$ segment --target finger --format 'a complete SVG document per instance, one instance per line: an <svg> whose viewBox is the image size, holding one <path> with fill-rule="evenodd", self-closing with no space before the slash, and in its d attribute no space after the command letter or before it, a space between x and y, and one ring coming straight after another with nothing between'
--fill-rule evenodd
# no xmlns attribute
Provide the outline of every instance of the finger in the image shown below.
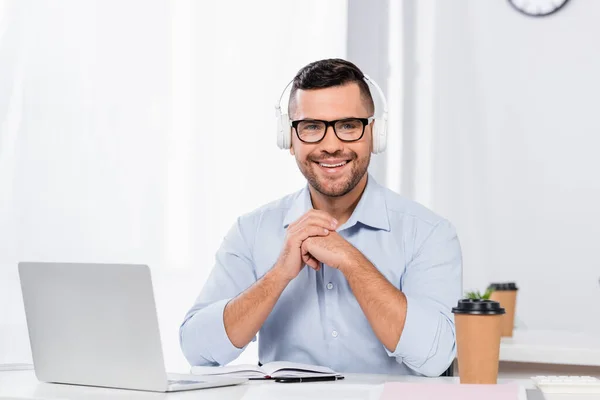
<svg viewBox="0 0 600 400"><path fill-rule="evenodd" d="M312 215L314 216L309 216L305 218L297 223L288 227L288 232L294 233L302 229L307 226L312 225L316 225L320 226L329 230L335 230L337 227L337 223L333 221L335 220L324 218L321 216Z"/></svg>
<svg viewBox="0 0 600 400"><path fill-rule="evenodd" d="M320 226L329 230L335 230L337 226L335 223L330 220L324 219L320 217L308 217L300 222L294 225L290 225L288 228L288 232L293 233L297 232L307 226L314 225Z"/></svg>
<svg viewBox="0 0 600 400"><path fill-rule="evenodd" d="M310 225L311 226L306 226L293 233L289 236L294 242L299 243L305 241L307 238L315 236L327 236L330 232L329 230L320 226Z"/></svg>
<svg viewBox="0 0 600 400"><path fill-rule="evenodd" d="M318 270L319 266L319 262L313 257L308 253L304 253L303 255L302 253L302 259L305 264L316 270Z"/></svg>
<svg viewBox="0 0 600 400"><path fill-rule="evenodd" d="M308 260L304 263L314 269L315 271L319 271L320 269L320 264L316 259L311 256L309 256Z"/></svg>
<svg viewBox="0 0 600 400"><path fill-rule="evenodd" d="M301 247L301 251L302 259L304 263L317 271L320 270L320 265L319 261L314 258L308 251L308 247L304 241Z"/></svg>
<svg viewBox="0 0 600 400"><path fill-rule="evenodd" d="M326 226L330 226L335 229L337 227L338 221L334 218L328 213L320 210L316 210L312 209L306 213L296 221L289 225L295 227L296 227L301 225L305 223L309 220L320 220L324 221Z"/></svg>

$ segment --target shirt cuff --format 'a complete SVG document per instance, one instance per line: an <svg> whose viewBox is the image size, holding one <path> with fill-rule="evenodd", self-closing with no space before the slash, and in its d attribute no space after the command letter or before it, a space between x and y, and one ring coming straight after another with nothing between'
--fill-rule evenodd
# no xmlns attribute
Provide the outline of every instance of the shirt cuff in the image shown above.
<svg viewBox="0 0 600 400"><path fill-rule="evenodd" d="M234 360L243 352L247 345L242 348L238 348L232 344L226 332L224 324L224 310L227 304L232 299L222 299L202 309L193 318L197 321L191 321L194 327L192 337L196 343L202 343L199 347L206 348L207 356L220 365L224 365ZM257 340L254 337L252 341Z"/></svg>
<svg viewBox="0 0 600 400"><path fill-rule="evenodd" d="M438 339L440 318L439 313L422 306L419 301L410 296L406 295L407 305L407 312L404 327L398 343L393 353L386 348L386 351L390 357L402 358L405 363L413 367L419 368L432 356L432 352L434 345Z"/></svg>

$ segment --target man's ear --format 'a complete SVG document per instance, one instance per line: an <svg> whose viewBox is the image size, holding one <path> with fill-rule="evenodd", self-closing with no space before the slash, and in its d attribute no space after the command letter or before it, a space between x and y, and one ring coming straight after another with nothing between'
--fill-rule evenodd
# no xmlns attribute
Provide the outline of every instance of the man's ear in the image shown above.
<svg viewBox="0 0 600 400"><path fill-rule="evenodd" d="M293 142L290 146L290 154L293 156L295 156L295 150L294 152Z"/></svg>

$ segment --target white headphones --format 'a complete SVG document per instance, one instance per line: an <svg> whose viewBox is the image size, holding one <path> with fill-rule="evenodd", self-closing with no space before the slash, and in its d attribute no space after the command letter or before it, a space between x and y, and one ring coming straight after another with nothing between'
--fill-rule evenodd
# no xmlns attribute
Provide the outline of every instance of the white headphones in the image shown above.
<svg viewBox="0 0 600 400"><path fill-rule="evenodd" d="M375 87L383 103L384 110L382 116L375 117L373 131L373 148L372 152L375 154L382 152L386 149L387 141L387 129L388 109L387 102L382 90L377 83L365 74L363 79L367 83ZM282 114L281 107L281 101L286 91L293 83L293 79L284 89L275 106L277 122L277 144L280 149L290 149L292 140L292 126L287 111Z"/></svg>

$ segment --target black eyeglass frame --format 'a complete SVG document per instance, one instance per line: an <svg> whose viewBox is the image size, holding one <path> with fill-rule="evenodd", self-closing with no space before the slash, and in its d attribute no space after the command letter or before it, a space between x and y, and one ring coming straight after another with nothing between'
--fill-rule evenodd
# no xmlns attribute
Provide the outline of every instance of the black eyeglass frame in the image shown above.
<svg viewBox="0 0 600 400"><path fill-rule="evenodd" d="M345 118L337 120L329 121L314 119L307 119L290 121L290 125L295 129L296 135L301 142L309 144L315 144L321 142L325 137L330 126L331 126L336 136L340 141L348 143L358 141L362 139L366 126L376 119L373 116L368 118ZM322 136L319 140L315 141L306 141L300 138L297 127L302 122L320 122L325 124L325 129ZM351 121L353 120L357 120L361 122L363 127L361 135L356 139L349 140L340 138L336 131L335 126L336 123L344 121Z"/></svg>

